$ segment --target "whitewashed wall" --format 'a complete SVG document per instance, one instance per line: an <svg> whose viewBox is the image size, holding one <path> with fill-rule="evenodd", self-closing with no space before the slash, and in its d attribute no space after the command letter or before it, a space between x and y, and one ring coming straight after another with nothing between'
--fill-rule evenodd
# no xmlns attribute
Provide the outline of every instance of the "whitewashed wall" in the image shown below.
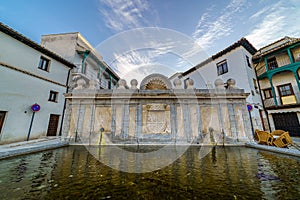
<svg viewBox="0 0 300 200"><path fill-rule="evenodd" d="M49 79L62 85L55 84L50 82L9 68L4 66L0 65L0 111L7 111L5 121L0 136L0 142L21 141L26 139L29 128L32 115L32 112L30 108L32 104L37 103L41 106L41 110L35 114L35 116L31 132L31 138L36 138L45 136L48 128L50 114L55 114L60 115L60 121L62 118L64 99L63 93L66 93L66 86L61 86L66 84L69 68L63 64L53 59L9 36L0 32L0 61L8 65L44 78ZM51 60L49 72L38 69L39 60L41 55L42 55ZM50 90L58 92L58 99L57 103L48 101Z"/></svg>
<svg viewBox="0 0 300 200"><path fill-rule="evenodd" d="M220 57L215 60L210 62L191 73L180 79L184 80L187 78L192 78L195 82L194 84L195 88L205 88L209 85L212 85L214 88L214 81L219 78L226 82L230 78L236 79L236 86L245 90L246 93L250 93L246 100L249 104L257 104L262 105L261 100L260 94L256 92L256 90L254 87L253 79L257 79L254 70L254 65L252 68L248 67L246 58L246 54L249 58L250 63L251 61L252 55L246 50L242 47L239 47L235 49ZM253 107L251 114L253 121L254 128L262 129L261 121L259 111L259 109ZM217 63L227 59L228 72L222 75L218 76L217 69ZM254 95L252 95L252 90L253 92Z"/></svg>

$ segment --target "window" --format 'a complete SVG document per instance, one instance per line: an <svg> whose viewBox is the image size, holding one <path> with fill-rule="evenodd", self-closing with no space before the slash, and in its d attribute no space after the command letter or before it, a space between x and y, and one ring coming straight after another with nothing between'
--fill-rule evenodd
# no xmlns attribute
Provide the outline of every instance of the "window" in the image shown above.
<svg viewBox="0 0 300 200"><path fill-rule="evenodd" d="M42 56L41 55L40 61L38 67L40 69L44 70L45 71L49 71L49 68L50 60Z"/></svg>
<svg viewBox="0 0 300 200"><path fill-rule="evenodd" d="M273 96L272 89L270 88L266 89L263 90L265 98L266 99L273 98Z"/></svg>
<svg viewBox="0 0 300 200"><path fill-rule="evenodd" d="M271 70L277 68L278 68L277 62L275 57L274 57L267 59L268 69Z"/></svg>
<svg viewBox="0 0 300 200"><path fill-rule="evenodd" d="M224 61L223 61L217 64L217 67L218 75L220 75L224 74L228 72L228 68L226 60Z"/></svg>
<svg viewBox="0 0 300 200"><path fill-rule="evenodd" d="M292 87L290 83L289 84L285 84L285 85L278 86L279 93L281 97L286 96L294 95Z"/></svg>
<svg viewBox="0 0 300 200"><path fill-rule="evenodd" d="M57 102L58 94L58 92L52 91L50 91L49 97L48 101L55 102Z"/></svg>
<svg viewBox="0 0 300 200"><path fill-rule="evenodd" d="M246 59L248 67L252 68L250 61L248 56L246 54Z"/></svg>
<svg viewBox="0 0 300 200"><path fill-rule="evenodd" d="M1 135L1 130L3 126L5 117L7 112L5 111L0 111L0 133Z"/></svg>

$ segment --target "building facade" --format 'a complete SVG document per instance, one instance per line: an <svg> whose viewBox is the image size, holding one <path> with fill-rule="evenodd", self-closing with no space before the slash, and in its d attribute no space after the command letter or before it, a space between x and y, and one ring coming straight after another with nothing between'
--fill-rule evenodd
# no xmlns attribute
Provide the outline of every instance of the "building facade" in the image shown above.
<svg viewBox="0 0 300 200"><path fill-rule="evenodd" d="M1 82L0 87L0 142L12 142L45 136L52 136L59 135L63 118L65 102L64 93L68 93L68 81L71 69L76 67L76 66L54 53L27 38L4 24L0 23L0 78ZM31 107L36 103L40 106Z"/></svg>
<svg viewBox="0 0 300 200"><path fill-rule="evenodd" d="M119 80L119 76L104 62L102 57L91 45L78 31L74 33L55 34L45 35L42 36L41 45L60 55L67 60L75 64L76 68L73 69L72 74L72 78L70 84L70 92L75 87L78 79L82 79L84 82L84 87L88 88L91 85L97 89L113 89Z"/></svg>
<svg viewBox="0 0 300 200"><path fill-rule="evenodd" d="M247 39L243 38L225 49L212 56L203 62L182 73L177 73L173 75L170 79L180 78L185 84L189 79L193 79L194 81L195 88L212 88L214 83L213 84L212 80L221 79L226 87L226 81L231 78L236 79L236 84L238 88L243 88L249 95L246 100L246 103L252 106L252 109L249 114L251 116L252 120L253 129L268 129L266 115L264 114L256 78L255 72L251 61L252 57L255 53L257 51ZM186 87L186 84L183 86Z"/></svg>
<svg viewBox="0 0 300 200"><path fill-rule="evenodd" d="M295 136L300 136L300 84L299 80L300 72L300 38L295 38L285 37L258 50L257 52L253 57L253 64L254 64L258 79L264 106L268 114L268 117L270 124L272 130L279 129L289 131L290 135Z"/></svg>

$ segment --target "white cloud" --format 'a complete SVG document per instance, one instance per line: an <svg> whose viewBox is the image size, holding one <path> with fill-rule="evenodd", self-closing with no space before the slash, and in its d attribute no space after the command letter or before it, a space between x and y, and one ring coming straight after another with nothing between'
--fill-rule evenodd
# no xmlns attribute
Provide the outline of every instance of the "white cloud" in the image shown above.
<svg viewBox="0 0 300 200"><path fill-rule="evenodd" d="M153 28L146 28L134 29L120 33L104 41L96 47L105 60L108 65L114 68L121 77L123 77L127 74L132 73L138 69L148 66L153 71L154 67L149 66L164 66L165 69L169 68L169 70L160 70L159 72L167 76L171 75L170 72L174 70L180 70L182 71L198 63L200 58L201 59L208 57L203 50L197 45L195 43L194 39L179 32L168 29L157 28L151 27ZM149 72L150 71L144 70L140 73ZM180 62L177 62L179 58Z"/></svg>
<svg viewBox="0 0 300 200"><path fill-rule="evenodd" d="M193 34L193 36L197 41L200 46L204 48L208 48L217 40L223 37L230 35L231 32L233 27L232 20L235 14L239 13L245 5L247 1L245 0L231 0L229 4L223 9L220 11L220 15L215 18L211 17L209 13L212 13L211 9L208 9L200 18Z"/></svg>
<svg viewBox="0 0 300 200"><path fill-rule="evenodd" d="M127 0L99 0L102 4L102 6L99 10L103 16L107 27L114 31L119 31L140 27L147 25L147 22L145 18L144 13L149 12L149 5L147 1L145 0L125 1Z"/></svg>
<svg viewBox="0 0 300 200"><path fill-rule="evenodd" d="M249 18L251 20L257 23L253 29L246 37L256 48L260 48L281 38L285 36L299 37L300 28L297 24L299 20L300 10L300 2L296 0L283 0L272 4L261 9Z"/></svg>

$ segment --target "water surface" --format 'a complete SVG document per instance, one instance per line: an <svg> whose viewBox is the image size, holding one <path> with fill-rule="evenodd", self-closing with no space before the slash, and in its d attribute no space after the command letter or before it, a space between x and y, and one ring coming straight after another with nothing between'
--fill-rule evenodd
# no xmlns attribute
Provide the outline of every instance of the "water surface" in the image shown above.
<svg viewBox="0 0 300 200"><path fill-rule="evenodd" d="M203 158L199 160L199 153L200 147L191 147L177 160L173 164L156 171L138 174L121 172L107 167L96 159L82 146L71 146L69 147L23 156L0 161L0 199L126 199L296 199L300 197L300 160L294 157L284 156L243 147L216 147Z"/></svg>

